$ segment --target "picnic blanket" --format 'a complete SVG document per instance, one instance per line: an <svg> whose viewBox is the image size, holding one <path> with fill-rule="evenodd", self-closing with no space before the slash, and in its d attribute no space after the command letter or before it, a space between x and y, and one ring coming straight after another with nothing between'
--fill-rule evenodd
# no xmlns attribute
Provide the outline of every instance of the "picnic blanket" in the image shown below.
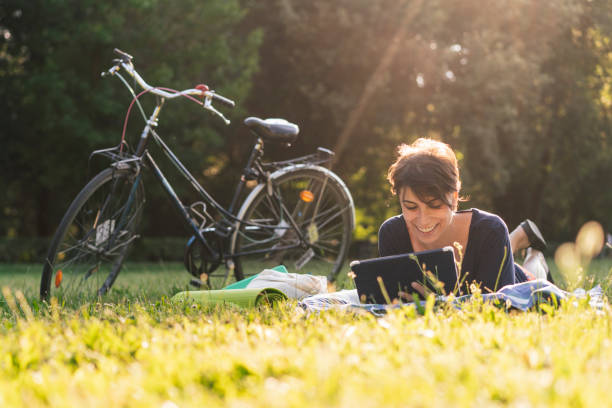
<svg viewBox="0 0 612 408"><path fill-rule="evenodd" d="M484 301L498 301L509 308L518 310L527 311L542 303L549 303L555 296L558 301L572 297L581 298L588 297L589 306L602 309L606 303L602 288L598 285L587 291L580 289L570 292L565 291L548 281L541 279L517 284L504 286L498 292L481 295ZM412 303L390 305L376 304L360 304L356 289L339 292L312 296L302 300L297 304L307 311L318 311L331 309L346 310L365 310L377 315L383 315L390 309L398 308ZM452 302L458 307L470 299L471 295L456 297ZM447 298L439 295L436 300L442 302L446 302Z"/></svg>

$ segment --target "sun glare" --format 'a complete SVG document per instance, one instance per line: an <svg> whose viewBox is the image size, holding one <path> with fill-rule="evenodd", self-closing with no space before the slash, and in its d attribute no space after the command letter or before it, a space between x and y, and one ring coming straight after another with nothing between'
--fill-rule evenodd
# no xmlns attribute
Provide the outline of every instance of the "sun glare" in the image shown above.
<svg viewBox="0 0 612 408"><path fill-rule="evenodd" d="M416 81L417 85L419 88L423 88L425 85L425 81L423 76L420 72L416 77Z"/></svg>

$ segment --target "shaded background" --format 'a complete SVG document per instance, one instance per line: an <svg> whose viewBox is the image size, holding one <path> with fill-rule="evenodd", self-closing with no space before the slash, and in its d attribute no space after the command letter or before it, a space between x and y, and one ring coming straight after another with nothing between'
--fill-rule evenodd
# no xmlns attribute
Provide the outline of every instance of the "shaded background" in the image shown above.
<svg viewBox="0 0 612 408"><path fill-rule="evenodd" d="M109 0L4 0L0 5L0 260L37 260L73 197L104 162L87 162L91 150L118 145L130 96L117 79L101 79L100 72L110 67L115 46L133 55L136 67L150 84L181 89L203 82L239 103L229 115L233 123L228 127L186 100L165 104L158 131L205 187L226 206L253 139L241 124L245 116L281 117L301 125L301 138L291 147L265 146L269 159L284 159L313 152L320 145L338 153L333 169L345 180L353 195L357 209L356 242L375 242L379 223L400 210L384 179L397 144L425 136L445 141L457 151L463 180L463 194L471 199L463 207L478 207L501 215L511 229L524 218L534 219L551 242L573 240L579 227L587 220L598 220L608 231L612 229L612 3L598 0L503 1L463 0L179 0ZM145 257L181 256L181 246L164 237L185 236L185 229L158 186L148 180L144 236L159 238ZM128 141L137 140L143 123L134 113L128 126ZM177 189L189 197L188 186L177 181ZM149 109L154 101L144 99Z"/></svg>

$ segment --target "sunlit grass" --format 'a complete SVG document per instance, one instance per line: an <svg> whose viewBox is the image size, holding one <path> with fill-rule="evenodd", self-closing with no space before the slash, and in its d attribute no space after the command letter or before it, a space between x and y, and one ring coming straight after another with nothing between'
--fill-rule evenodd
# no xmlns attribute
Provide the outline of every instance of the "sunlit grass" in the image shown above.
<svg viewBox="0 0 612 408"><path fill-rule="evenodd" d="M607 405L612 377L612 343L609 339L611 312L590 309L583 303L567 303L552 313L511 313L477 302L466 305L463 310L443 309L420 316L411 306L378 319L368 314L323 313L307 315L292 302L277 307L247 310L228 308L206 309L192 304L171 304L165 299L153 302L125 299L118 303L92 303L75 310L50 305L31 318L18 307L4 318L0 334L0 403L4 406L143 406L207 406L318 407L341 406L494 406L499 405L588 407Z"/></svg>
<svg viewBox="0 0 612 408"><path fill-rule="evenodd" d="M408 406L531 406L590 407L607 405L612 374L611 309L590 309L585 300L563 302L559 309L547 308L539 312L506 312L477 298L459 310L450 307L428 308L422 316L412 306L397 310L380 319L366 313L327 312L307 314L293 300L273 308L241 309L229 306L212 308L190 303L171 303L169 297L188 288L190 276L179 263L127 264L109 295L101 299L76 298L48 304L38 301L41 264L0 265L0 287L4 287L0 307L0 406L177 407L251 406L255 407ZM612 259L591 259L582 280L586 289L600 283L610 295ZM549 260L553 276L562 288L567 284L560 270ZM344 268L336 284L337 289L352 287ZM304 272L325 275L314 263Z"/></svg>
<svg viewBox="0 0 612 408"><path fill-rule="evenodd" d="M164 296L168 297L179 291L188 288L190 276L181 264L177 263L128 263L122 270L110 294L104 300L108 302L117 301L125 297L145 297L149 299L158 299ZM0 264L0 287L7 286L13 290L21 290L28 299L37 299L39 295L42 264ZM83 303L76 299L75 307Z"/></svg>
<svg viewBox="0 0 612 408"><path fill-rule="evenodd" d="M6 287L0 310L0 406L177 407L254 406L268 407L493 406L531 406L590 407L607 405L612 375L611 311L590 309L584 301L564 302L558 310L549 308L544 312L507 312L476 299L459 310L444 306L421 315L412 307L394 311L382 319L366 313L327 312L307 314L292 301L270 308L240 309L229 306L210 308L188 303L170 303L169 296L186 288L190 276L180 264L129 264L128 273L120 275L115 291L100 301L65 304L36 302L41 265L0 265L0 285ZM587 279L597 283L609 282L612 259L591 261ZM344 275L337 288L349 286Z"/></svg>
<svg viewBox="0 0 612 408"><path fill-rule="evenodd" d="M188 284L192 277L185 269L181 263L128 263L119 276L110 294L103 299L107 302L117 302L123 299L138 299L152 301L156 301L164 297L170 297L181 290L197 290ZM8 286L13 291L20 290L30 302L38 299L42 264L0 264L0 287ZM588 290L597 284L601 285L608 296L612 296L612 259L608 258L591 260L585 275L582 287ZM354 289L353 283L347 276L349 267L345 264L336 281L329 290ZM552 259L547 260L556 284L563 289L571 289ZM328 271L328 265L323 264L318 267L316 263L312 263L302 271L317 275L326 275ZM77 308L87 300L75 299L74 302L68 302L68 306ZM289 272L297 272L289 267ZM228 283L235 281L232 277Z"/></svg>

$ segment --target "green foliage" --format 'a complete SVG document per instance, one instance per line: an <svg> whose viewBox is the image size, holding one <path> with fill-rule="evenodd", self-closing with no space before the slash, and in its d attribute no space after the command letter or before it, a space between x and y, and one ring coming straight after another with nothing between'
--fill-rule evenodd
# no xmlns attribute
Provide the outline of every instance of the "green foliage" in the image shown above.
<svg viewBox="0 0 612 408"><path fill-rule="evenodd" d="M284 92L283 97L270 98L272 110L303 123L302 129L309 138L301 144L344 147L335 167L348 181L357 205L369 217L367 230L376 230L385 217L399 209L389 194L383 175L394 156L394 147L401 142L409 143L421 135L441 139L459 151L465 194L472 198L469 204L499 213L511 227L526 217L534 218L554 241L569 239L586 219L597 219L610 229L612 201L610 186L612 143L610 100L610 35L612 31L610 3L581 0L543 2L526 0L521 2L460 0L422 2L418 0L326 1L301 2L268 0L254 6L256 21L264 21L265 35L261 70L254 86L258 97L267 95L267 84L274 80ZM335 145L365 93L370 94L346 145Z"/></svg>
<svg viewBox="0 0 612 408"><path fill-rule="evenodd" d="M3 149L2 172L5 185L0 205L5 212L2 223L3 230L21 235L49 235L72 198L87 178L87 158L92 150L119 144L124 115L131 97L117 80L102 80L99 73L111 66L112 49L116 47L134 55L136 68L150 84L183 89L204 82L221 93L239 101L249 92L250 79L257 66L257 49L261 37L257 30L245 31L240 27L245 12L237 0L200 1L190 0L175 2L156 0L108 1L8 1L0 5L0 88L4 97L0 103ZM224 127L194 105L182 100L167 105L161 120L160 133L172 135L166 140L187 163L202 163L201 158L218 153L224 149ZM136 143L143 121L135 114L128 125L128 141ZM149 196L154 200L158 194L154 189ZM152 106L149 99L144 106Z"/></svg>
<svg viewBox="0 0 612 408"><path fill-rule="evenodd" d="M151 83L181 88L204 81L240 103L229 129L185 101L166 105L159 131L187 165L222 203L229 203L231 181L235 181L250 140L240 124L242 116L282 117L300 124L301 136L291 149L267 144L265 153L274 160L313 152L317 145L339 150L334 168L348 183L360 213L358 239L373 239L381 221L399 210L384 178L396 145L424 135L444 140L459 152L465 194L472 198L469 204L500 214L510 227L527 217L535 219L551 242L569 240L586 219L595 219L611 230L612 191L608 174L612 174L612 64L610 2L582 0L526 1L432 0L351 0L298 2L294 0L169 1L133 0L126 2L7 0L0 5L0 104L2 148L0 229L8 236L50 235L71 198L85 181L86 157L91 150L117 143L129 96L118 82L100 80L99 72L108 66L113 46L134 54L137 66ZM164 217L171 210L158 189L147 190L149 201L146 234L177 234L184 231ZM134 114L127 129L130 142L137 137L141 121Z"/></svg>

